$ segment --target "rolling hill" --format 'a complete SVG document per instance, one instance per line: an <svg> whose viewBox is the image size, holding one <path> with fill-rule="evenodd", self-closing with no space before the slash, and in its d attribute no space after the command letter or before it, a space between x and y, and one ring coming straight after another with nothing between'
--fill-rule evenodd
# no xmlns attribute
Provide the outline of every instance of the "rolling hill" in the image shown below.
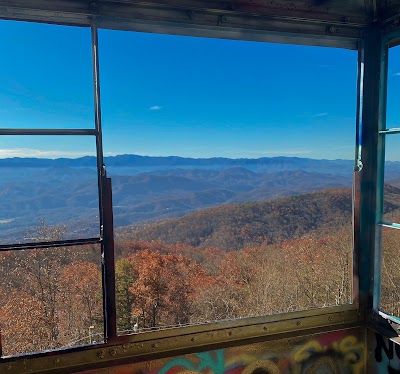
<svg viewBox="0 0 400 374"><path fill-rule="evenodd" d="M352 222L352 198L351 189L345 188L340 189L336 188L295 196L267 201L224 205L195 212L180 218L172 219L163 222L134 227L131 235L135 240L153 241L159 241L170 244L183 243L194 246L213 247L225 250L238 250L245 247L267 245L301 237L307 233L313 231L331 232ZM385 212L393 212L400 208L400 189L390 186L388 192L391 202L385 203ZM393 203L397 199L398 203Z"/></svg>

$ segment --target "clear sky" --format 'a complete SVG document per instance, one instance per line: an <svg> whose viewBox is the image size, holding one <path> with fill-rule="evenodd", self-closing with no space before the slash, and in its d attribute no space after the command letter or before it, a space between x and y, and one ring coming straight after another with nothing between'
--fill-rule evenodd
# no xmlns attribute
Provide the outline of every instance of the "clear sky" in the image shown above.
<svg viewBox="0 0 400 374"><path fill-rule="evenodd" d="M174 36L104 30L100 30L99 37L102 106L105 154L177 155L191 157L258 157L291 156L332 159L353 157L356 98L357 52L338 49ZM91 62L90 29L5 21L0 21L0 115L0 127L79 128L93 128L93 92ZM0 141L0 157L26 156L41 157L77 157L94 152L94 139L70 137L2 137ZM396 50L390 66L391 90L398 93L400 83L400 54ZM396 123L397 108L389 91L388 123Z"/></svg>

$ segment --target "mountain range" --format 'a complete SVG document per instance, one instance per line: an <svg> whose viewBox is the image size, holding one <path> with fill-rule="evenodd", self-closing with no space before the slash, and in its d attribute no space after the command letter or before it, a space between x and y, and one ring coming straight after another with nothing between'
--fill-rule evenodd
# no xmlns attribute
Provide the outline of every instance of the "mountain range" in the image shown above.
<svg viewBox="0 0 400 374"><path fill-rule="evenodd" d="M105 158L108 174L112 177L114 212L114 222L116 227L129 226L140 222L159 221L174 217L179 217L201 209L222 205L269 200L333 188L351 187L353 162L348 160L318 160L288 157L281 157L254 159L231 159L223 158L195 159L176 157L154 157L130 155ZM0 241L3 243L28 240L24 235L28 228L37 224L40 218L44 218L49 225L66 225L68 238L78 238L98 235L98 202L95 158L90 156L77 159L52 159L18 158L0 160L0 171L2 175L0 182L0 196L2 203L0 214ZM387 168L395 183L400 182L400 163L389 163Z"/></svg>

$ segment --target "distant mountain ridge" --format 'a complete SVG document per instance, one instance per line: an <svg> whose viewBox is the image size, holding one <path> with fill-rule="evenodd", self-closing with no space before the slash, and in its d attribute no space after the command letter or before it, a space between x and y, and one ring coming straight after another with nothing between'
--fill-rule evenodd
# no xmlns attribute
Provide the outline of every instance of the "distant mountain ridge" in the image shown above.
<svg viewBox="0 0 400 374"><path fill-rule="evenodd" d="M218 170L229 169L239 167L256 172L265 172L299 170L328 174L347 175L351 174L354 167L354 160L337 159L331 160L281 156L273 157L251 158L228 158L222 157L200 158L194 158L175 156L145 156L130 154L111 156L104 157L105 165L112 175L120 174L129 175L161 169L174 169L178 168L189 169L209 169ZM47 168L51 167L96 168L96 157L92 156L85 156L78 158L59 158L55 159L41 158L10 158L0 159L0 168ZM386 171L390 178L396 177L396 173L400 173L400 162L394 161L386 161Z"/></svg>
<svg viewBox="0 0 400 374"><path fill-rule="evenodd" d="M221 157L203 158L191 158L175 156L168 156L164 157L154 156L143 156L130 154L105 157L105 164L109 167L146 167L155 166L172 167L189 166L208 167L212 166L227 167L231 168L236 166L250 168L260 168L265 169L272 168L273 170L304 169L316 169L343 166L351 166L354 162L350 160L320 160L307 158L291 157L284 157L242 158L225 158ZM12 158L0 159L0 167L96 167L96 159L93 155L79 158L60 158L56 159L36 158Z"/></svg>
<svg viewBox="0 0 400 374"><path fill-rule="evenodd" d="M131 155L105 157L108 174L112 179L114 211L114 222L116 227L122 227L146 221L159 221L182 216L201 209L222 205L269 200L333 188L351 187L353 177L353 162L349 160L319 160L291 157L281 157L250 159L238 159L218 158L198 159L178 157L155 157ZM48 159L24 158L0 159L0 196L3 204L0 213L0 241L19 242L28 228L38 223L40 218L44 218L49 225L66 225L68 238L84 237L98 235L98 208L96 158L88 156L77 159ZM399 184L400 164L395 162L386 165L395 182Z"/></svg>

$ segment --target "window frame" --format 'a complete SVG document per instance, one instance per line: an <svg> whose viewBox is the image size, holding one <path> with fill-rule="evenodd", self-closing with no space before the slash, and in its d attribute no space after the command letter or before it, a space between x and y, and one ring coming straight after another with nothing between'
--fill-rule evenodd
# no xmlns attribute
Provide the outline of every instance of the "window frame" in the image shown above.
<svg viewBox="0 0 400 374"><path fill-rule="evenodd" d="M92 37L92 56L94 91L95 129L60 130L26 129L15 130L11 129L0 129L0 135L36 135L84 135L96 136L97 165L100 218L100 237L83 239L85 241L63 241L39 243L29 243L22 245L0 246L0 251L43 248L94 243L101 243L103 259L102 263L103 277L103 296L105 320L105 342L94 345L60 349L50 353L37 352L23 356L36 357L35 365L42 368L44 363L55 370L63 365L68 366L62 359L64 353L74 354L79 365L83 367L102 359L104 363L127 359L129 357L144 357L150 354L152 358L163 355L208 347L219 347L235 341L242 341L269 336L276 336L297 331L323 331L356 325L361 326L363 321L359 303L358 282L360 275L358 271L359 251L359 208L356 202L360 200L358 182L360 155L356 154L355 171L354 205L353 292L352 304L304 311L204 324L176 329L121 336L117 336L116 329L115 296L115 274L113 244L113 230L111 180L107 177L103 159L101 117L100 86L97 27L127 30L158 32L157 26L153 22L137 24L130 21L91 17L90 22ZM319 35L295 34L283 30L278 34L248 30L241 37L247 40L268 41L283 43L332 46L352 49L356 46L361 54L362 47L360 43L361 33L351 37L344 35L321 40ZM198 28L187 31L176 25L161 26L162 33L175 33L216 37L238 39L237 32L230 30L217 30L213 28ZM363 66L359 57L356 132L356 152L359 150L359 125L362 108L362 94ZM0 363L7 363L18 373L24 363L17 356L0 358ZM61 357L61 363L55 361ZM21 20L27 19L25 14Z"/></svg>
<svg viewBox="0 0 400 374"><path fill-rule="evenodd" d="M61 248L73 246L79 247L91 244L99 244L101 249L99 259L105 259L101 261L102 275L102 292L105 303L103 308L104 320L109 322L104 324L104 335L111 333L106 329L110 327L112 305L115 305L111 298L113 294L110 285L110 274L113 275L113 257L106 251L107 243L110 248L110 241L113 236L113 232L108 231L113 229L111 212L111 225L109 224L110 220L110 210L107 204L110 200L109 193L111 189L110 180L106 177L103 155L100 102L100 89L98 79L97 48L97 35L91 27L91 43L89 47L92 49L92 74L94 93L94 128L76 128L72 129L60 128L0 128L0 136L71 136L69 137L80 136L93 137L96 144L96 164L97 184L98 206L99 222L98 231L99 235L95 237L89 237L78 239L54 240L35 242L0 244L0 252L43 249L46 250L57 250L60 246ZM0 356L2 355L1 348L1 339L0 342ZM26 355L37 354L30 352ZM107 229L103 229L106 225Z"/></svg>
<svg viewBox="0 0 400 374"><path fill-rule="evenodd" d="M381 56L381 73L383 78L380 88L380 106L378 128L378 133L377 156L378 160L377 169L377 192L376 199L377 203L376 214L376 227L375 231L376 239L375 243L374 260L373 304L371 318L374 324L380 326L389 324L393 324L400 327L400 316L392 315L381 309L382 266L382 251L383 237L382 232L384 227L390 230L400 230L400 223L386 221L383 219L384 211L384 185L386 150L385 148L387 136L400 135L400 128L387 128L386 114L387 109L388 75L389 53L390 48L397 47L400 43L400 31L391 31L382 39Z"/></svg>
<svg viewBox="0 0 400 374"><path fill-rule="evenodd" d="M362 168L360 146L361 118L362 105L361 100L362 95L363 65L359 59L357 69L357 97L355 101L356 109L355 128L356 126L354 172L352 189L353 201L353 267L351 290L351 299L349 304L311 310L291 312L282 314L276 314L271 316L249 317L227 322L225 321L207 323L201 324L203 331L214 331L216 325L232 323L237 327L246 326L243 322L248 320L250 326L252 320L261 320L265 319L277 322L284 316L296 318L297 315L312 315L317 316L324 315L323 311L327 308L327 313L336 309L338 313L347 312L351 313L359 310L359 286L358 282L359 278L357 261L359 257L358 242L360 228L359 225L359 200L360 202L359 173ZM132 337L136 341L135 335L142 335L144 340L148 340L152 341L160 337L163 338L169 336L168 330L155 331L126 335L117 335L116 319L112 319L112 325L105 326L111 334L105 335L110 342L124 341L127 337ZM100 18L99 22L93 19L91 25L92 31L95 35L93 41L96 45L94 50L98 51L98 28L104 28L104 21ZM178 336L182 337L190 334L194 326L182 327L174 329L172 336ZM134 29L125 27L127 23L123 23L123 31L137 31L136 26ZM94 70L99 74L99 57L97 54L95 63L98 67ZM110 282L109 286L115 290L114 277ZM114 303L112 316L115 317L116 311ZM263 328L264 331L268 331L268 328ZM361 53L359 47L359 57ZM100 81L99 76L96 81ZM113 228L109 228L110 233ZM280 316L277 318L273 317Z"/></svg>

